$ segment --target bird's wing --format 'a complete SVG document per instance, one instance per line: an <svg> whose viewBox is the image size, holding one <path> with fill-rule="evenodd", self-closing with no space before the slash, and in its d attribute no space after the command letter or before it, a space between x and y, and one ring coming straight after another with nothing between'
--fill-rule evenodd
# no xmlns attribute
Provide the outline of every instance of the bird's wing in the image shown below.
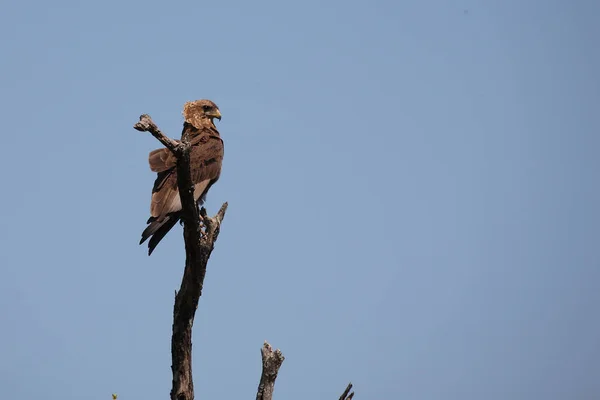
<svg viewBox="0 0 600 400"><path fill-rule="evenodd" d="M161 220L170 212L172 211L174 200L179 197L177 187L177 177L176 168L172 167L171 169L158 173L153 187L150 211L151 217Z"/></svg>
<svg viewBox="0 0 600 400"><path fill-rule="evenodd" d="M171 151L166 148L160 148L153 151L149 153L149 161L150 169L155 172L159 173L170 169L176 165L176 158Z"/></svg>
<svg viewBox="0 0 600 400"><path fill-rule="evenodd" d="M222 140L218 137L210 136L206 136L206 140L201 140L192 146L190 156L190 171L192 180L195 185L194 196L195 200L202 199L212 184L217 181L220 175L223 156L223 145ZM151 216L161 221L167 214L181 210L181 203L178 191L176 167L173 167L168 170L158 173L154 186L151 203Z"/></svg>

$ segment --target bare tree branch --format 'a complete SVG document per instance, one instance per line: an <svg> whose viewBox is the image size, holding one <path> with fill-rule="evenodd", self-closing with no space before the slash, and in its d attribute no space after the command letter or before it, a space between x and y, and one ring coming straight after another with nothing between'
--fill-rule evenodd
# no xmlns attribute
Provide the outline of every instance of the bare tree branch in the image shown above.
<svg viewBox="0 0 600 400"><path fill-rule="evenodd" d="M225 215L228 204L224 203L218 213L212 218L207 216L204 208L199 212L203 215L205 227L205 235L200 239L199 219L195 218L196 224L190 224L184 220L184 233L186 253L186 264L180 289L175 298L172 341L171 342L173 382L171 394L171 400L194 400L194 394L192 372L192 326L199 299L202 293L207 264L220 230L220 225Z"/></svg>
<svg viewBox="0 0 600 400"><path fill-rule="evenodd" d="M184 272L180 288L175 297L172 340L171 344L173 377L171 395L171 400L194 400L194 394L192 371L192 344L191 340L193 322L199 299L201 295L208 261L220 231L220 226L224 218L228 204L224 203L217 214L212 218L207 216L204 207L199 211L193 196L194 188L190 173L190 146L188 137L183 136L181 143L169 138L160 131L149 115L143 114L133 128L142 131L148 131L177 157L177 181L182 207L182 218L184 225L184 237L186 253L186 260ZM204 220L205 231L201 232L200 217Z"/></svg>
<svg viewBox="0 0 600 400"><path fill-rule="evenodd" d="M190 147L189 138L185 136L185 131L180 141L173 140L162 133L149 115L143 114L134 126L137 131L149 132L177 157L177 183L182 206L182 218L184 225L184 236L186 255L186 261L180 289L175 294L172 341L171 342L173 380L170 396L172 400L194 400L194 391L192 373L192 328L195 314L202 291L208 261L213 250L229 203L224 203L214 217L208 217L204 207L199 210L193 196L194 188L190 173ZM258 400L272 400L275 382L280 368L285 358L279 349L274 350L266 340L261 350L262 360L262 372L256 398ZM349 393L352 388L351 382L339 400L352 400L355 392ZM204 226L204 232L202 229L201 220Z"/></svg>
<svg viewBox="0 0 600 400"><path fill-rule="evenodd" d="M280 350L278 349L274 351L269 343L266 340L261 350L262 358L262 372L257 392L256 400L272 400L275 382L279 370L285 358Z"/></svg>
<svg viewBox="0 0 600 400"><path fill-rule="evenodd" d="M340 396L339 400L350 400L353 398L354 394L354 392L350 393L350 389L351 390L353 386L352 383L349 383L347 387L341 396Z"/></svg>
<svg viewBox="0 0 600 400"><path fill-rule="evenodd" d="M157 139L167 148L177 156L180 151L178 142L168 137L162 133L154 122L148 114L144 114L140 116L140 121L134 125L134 129L144 132L149 132Z"/></svg>

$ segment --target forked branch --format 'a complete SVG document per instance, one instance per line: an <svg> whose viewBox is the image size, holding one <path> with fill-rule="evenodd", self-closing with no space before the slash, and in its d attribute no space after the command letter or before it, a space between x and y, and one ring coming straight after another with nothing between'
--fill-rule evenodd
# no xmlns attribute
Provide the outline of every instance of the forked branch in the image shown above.
<svg viewBox="0 0 600 400"><path fill-rule="evenodd" d="M149 115L143 114L134 126L136 130L150 133L177 157L177 183L182 206L182 218L184 225L184 237L186 253L186 263L180 288L175 297L172 340L171 342L173 379L170 400L194 400L194 391L192 373L192 363L191 342L193 321L203 287L207 264L220 231L220 226L224 218L228 204L224 203L214 217L208 217L204 207L199 210L193 196L194 188L190 173L190 149L189 138L183 136L181 141L173 140L162 133ZM262 360L262 372L256 398L258 400L272 400L275 382L280 368L285 358L279 349L274 350L266 340L261 350ZM352 400L354 392L350 393L352 386L351 382L339 400ZM202 229L201 220L203 221L204 231Z"/></svg>

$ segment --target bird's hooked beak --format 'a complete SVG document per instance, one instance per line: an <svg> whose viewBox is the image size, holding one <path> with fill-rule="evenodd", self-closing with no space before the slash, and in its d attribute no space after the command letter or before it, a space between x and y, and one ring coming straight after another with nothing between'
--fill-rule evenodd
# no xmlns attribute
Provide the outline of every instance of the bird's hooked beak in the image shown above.
<svg viewBox="0 0 600 400"><path fill-rule="evenodd" d="M219 120L220 122L221 118L221 114L219 109L216 109L209 115L213 118L215 118Z"/></svg>

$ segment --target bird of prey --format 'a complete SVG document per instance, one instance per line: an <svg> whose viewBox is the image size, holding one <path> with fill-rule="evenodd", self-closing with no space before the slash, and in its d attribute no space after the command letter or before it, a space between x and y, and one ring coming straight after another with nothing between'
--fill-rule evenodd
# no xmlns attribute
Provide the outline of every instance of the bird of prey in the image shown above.
<svg viewBox="0 0 600 400"><path fill-rule="evenodd" d="M224 151L223 141L212 119L221 119L221 114L216 104L209 100L198 100L191 102L187 102L184 106L183 114L185 119L183 126L182 136L187 133L191 144L190 155L190 171L192 180L195 186L194 193L194 198L200 205L204 202L206 194L212 185L219 179ZM147 222L148 225L142 234L140 245L149 238L148 247L149 256L161 240L181 218L181 203L177 183L176 157L166 147L149 152L149 168L158 174L152 190L150 211L151 215Z"/></svg>

